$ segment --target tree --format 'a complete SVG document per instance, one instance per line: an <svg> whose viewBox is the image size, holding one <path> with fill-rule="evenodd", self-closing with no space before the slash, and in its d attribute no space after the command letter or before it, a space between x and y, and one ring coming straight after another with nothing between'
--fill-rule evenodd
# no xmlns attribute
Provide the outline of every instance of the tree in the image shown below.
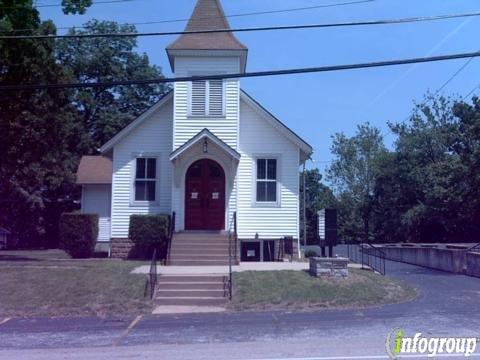
<svg viewBox="0 0 480 360"><path fill-rule="evenodd" d="M86 90L56 89L9 92L0 93L0 133L2 138L0 148L0 225L10 228L20 239L23 246L56 246L58 239L58 219L62 212L74 209L80 193L75 183L75 172L81 155L95 153L97 148L157 100L166 89L161 84L107 89ZM136 79L161 77L160 70L149 64L148 56L135 53L136 39L77 40L1 40L0 84L16 84L58 83ZM0 0L0 29L7 34L19 34L13 30L27 29L34 34L55 34L56 30L52 21L41 21L37 10L33 8L31 0L10 1ZM115 23L91 21L84 33L96 32L135 31L130 27L122 27ZM83 13L90 4L91 0L63 0L64 13Z"/></svg>
<svg viewBox="0 0 480 360"><path fill-rule="evenodd" d="M306 234L307 244L316 243L317 235L317 213L320 209L336 207L336 200L331 189L326 185L322 183L322 176L318 168L305 170L305 199L306 221ZM302 231L301 238L303 239L303 210L304 204L301 200L300 212L301 210L302 226ZM303 180L301 177L300 182L300 192L302 195L302 200L304 191Z"/></svg>
<svg viewBox="0 0 480 360"><path fill-rule="evenodd" d="M378 212L376 227L379 235L388 240L395 241L471 241L479 229L479 174L480 136L478 130L480 128L478 99L473 99L473 106L460 101L442 97L428 97L423 103L416 106L409 122L390 126L398 138L395 145L395 152L381 165L382 171L376 185L376 205Z"/></svg>
<svg viewBox="0 0 480 360"><path fill-rule="evenodd" d="M57 58L78 82L106 82L116 80L149 79L162 77L160 68L151 64L146 54L138 54L134 50L137 45L136 37L105 38L96 38L60 40L57 45ZM145 110L156 102L169 88L163 84L146 84L131 86L116 86L108 88L78 89L74 91L73 102L91 136L91 153L95 151ZM84 25L84 30L78 31L73 29L68 32L72 34L121 33L127 32L135 34L136 30L133 25L120 25L116 22L91 20Z"/></svg>
<svg viewBox="0 0 480 360"><path fill-rule="evenodd" d="M360 236L368 243L371 239L371 228L370 224L373 212L375 182L380 172L380 160L387 152L380 131L376 128L367 123L358 126L356 134L350 138L339 132L333 136L333 144L331 148L332 153L336 158L327 171L328 178L334 186L335 193L339 202L340 233L343 238L356 240Z"/></svg>
<svg viewBox="0 0 480 360"><path fill-rule="evenodd" d="M76 165L76 155L82 148L84 131L76 120L75 111L71 104L69 91L63 90L4 92L0 94L0 132L2 140L0 146L0 224L9 227L13 233L19 236L24 245L39 244L38 240L45 231L46 215L53 204L68 204L72 196L71 186ZM0 50L2 61L0 67L0 81L3 85L14 84L69 82L71 79L60 64L56 63L54 55L54 40L0 40ZM37 10L33 8L31 1L5 1L0 1L0 29L7 34L16 29L33 29L33 34L55 34L55 28L51 21L41 22Z"/></svg>

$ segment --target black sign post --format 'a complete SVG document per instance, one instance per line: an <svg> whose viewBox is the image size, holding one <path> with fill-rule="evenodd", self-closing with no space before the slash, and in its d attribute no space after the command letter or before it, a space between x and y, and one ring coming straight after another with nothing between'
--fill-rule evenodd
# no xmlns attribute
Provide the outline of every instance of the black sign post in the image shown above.
<svg viewBox="0 0 480 360"><path fill-rule="evenodd" d="M333 247L338 245L337 226L337 209L322 209L317 213L318 219L318 234L319 242L321 249L322 257L326 257L325 251L325 247L328 246L329 252L329 257L333 257Z"/></svg>

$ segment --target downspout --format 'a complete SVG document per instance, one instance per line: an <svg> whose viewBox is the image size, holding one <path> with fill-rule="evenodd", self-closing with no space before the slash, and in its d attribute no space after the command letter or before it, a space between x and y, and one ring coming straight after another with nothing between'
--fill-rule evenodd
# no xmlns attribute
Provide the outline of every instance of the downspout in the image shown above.
<svg viewBox="0 0 480 360"><path fill-rule="evenodd" d="M306 245L306 175L305 177L306 169L306 159L303 164L302 180L303 184L303 225L303 244ZM298 240L298 244L297 245L298 251L298 255L299 259L301 257L300 240L299 238Z"/></svg>

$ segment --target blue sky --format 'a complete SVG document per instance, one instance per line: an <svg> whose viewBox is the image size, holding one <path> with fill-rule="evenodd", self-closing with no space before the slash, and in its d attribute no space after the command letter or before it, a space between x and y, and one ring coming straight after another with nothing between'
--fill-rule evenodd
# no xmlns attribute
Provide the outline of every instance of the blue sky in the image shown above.
<svg viewBox="0 0 480 360"><path fill-rule="evenodd" d="M357 124L368 121L378 127L386 134L385 143L390 146L394 139L388 132L387 122L401 122L409 115L415 101L420 102L427 91L435 91L464 64L466 59L446 62L326 73L284 76L241 80L241 86L314 147L314 165L323 171L330 160L331 135L340 131L352 136ZM238 34L239 39L250 48L247 71L253 71L354 63L475 51L479 51L480 17L408 24L364 27L246 33ZM378 0L368 3L287 13L230 18L231 27L248 27L399 18L436 15L480 11L480 2L476 0ZM85 15L63 15L60 8L41 8L42 19L52 18L58 27L81 25L92 18L125 22L139 22L189 18L196 0L137 0L116 4L100 4L91 7ZM233 14L339 3L346 0L221 0L226 14ZM444 90L445 94L464 96L480 83L480 59L474 59ZM164 49L173 37L139 38L139 51L147 53L152 63L161 66L165 75L170 76L171 72ZM137 26L139 31L164 31L183 30L185 23ZM42 0L37 3L59 3L60 0Z"/></svg>

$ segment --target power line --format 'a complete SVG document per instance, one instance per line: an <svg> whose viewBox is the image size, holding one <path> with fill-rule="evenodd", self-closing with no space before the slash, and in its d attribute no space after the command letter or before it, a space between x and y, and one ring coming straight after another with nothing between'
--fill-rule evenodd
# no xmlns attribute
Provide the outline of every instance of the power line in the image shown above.
<svg viewBox="0 0 480 360"><path fill-rule="evenodd" d="M477 85L467 94L463 97L462 96L462 100L464 100L472 95L476 90L480 88L480 84Z"/></svg>
<svg viewBox="0 0 480 360"><path fill-rule="evenodd" d="M100 87L105 88L122 85L128 86L133 85L158 84L181 82L207 80L219 80L241 78L247 78L299 74L340 71L368 68L372 68L419 63L435 62L476 57L480 57L480 51L466 53L461 53L429 57L415 58L374 62L327 66L269 71L264 71L218 75L196 76L190 77L163 78L140 80L127 80L106 82L86 83L36 84L6 85L0 86L0 91L25 90L53 89L64 88L96 88Z"/></svg>
<svg viewBox="0 0 480 360"><path fill-rule="evenodd" d="M473 57L469 59L450 77L434 94L434 96L438 95L451 81L455 78L472 62L474 58Z"/></svg>
<svg viewBox="0 0 480 360"><path fill-rule="evenodd" d="M210 30L190 31L160 32L132 33L106 33L84 34L47 35L0 35L0 39L59 39L82 38L94 38L109 37L113 38L130 37L161 36L181 35L192 34L209 34L222 33L245 32L272 31L322 28L345 27L381 25L401 24L405 23L435 21L450 19L480 16L480 12L475 13L470 13L443 15L424 17L376 20L350 22L330 23L282 26L259 27L249 28L221 29Z"/></svg>
<svg viewBox="0 0 480 360"><path fill-rule="evenodd" d="M135 0L105 0L103 1L98 1L92 2L91 6L101 4L110 4L128 2L137 1ZM53 4L44 4L34 5L33 8L57 7L61 7L65 5L62 4L57 3ZM1 6L0 9L15 9L30 8L29 6Z"/></svg>
<svg viewBox="0 0 480 360"><path fill-rule="evenodd" d="M276 10L253 12L241 13L223 16L226 18L242 17L272 14L301 11L312 10L323 8L335 7L352 5L373 2L377 0L359 0L357 1L352 1L340 3L328 4L314 6L282 9ZM124 25L148 25L159 24L172 23L185 22L191 20L188 18L183 18L181 19L177 19L163 20L144 22L137 22L127 23ZM34 31L38 29L30 28L28 29L15 29L9 31L11 32ZM62 29L62 30L86 28L85 26L78 26L76 27L59 27L56 29ZM198 20L206 20L215 19L219 16L210 16L206 17L198 18ZM4 32L7 30L0 30L0 31ZM132 0L123 0L126 1L134 1Z"/></svg>
<svg viewBox="0 0 480 360"><path fill-rule="evenodd" d="M446 81L443 83L441 87L436 90L433 96L435 97L437 95L455 78L473 61L474 57L471 57ZM405 124L411 117L411 115L408 115L404 120L397 124ZM432 99L428 99L424 101L419 105L423 106L427 105L431 100ZM386 133L381 136L386 136L394 133L391 129ZM461 99L463 100L476 90L476 86L472 91L463 98Z"/></svg>

